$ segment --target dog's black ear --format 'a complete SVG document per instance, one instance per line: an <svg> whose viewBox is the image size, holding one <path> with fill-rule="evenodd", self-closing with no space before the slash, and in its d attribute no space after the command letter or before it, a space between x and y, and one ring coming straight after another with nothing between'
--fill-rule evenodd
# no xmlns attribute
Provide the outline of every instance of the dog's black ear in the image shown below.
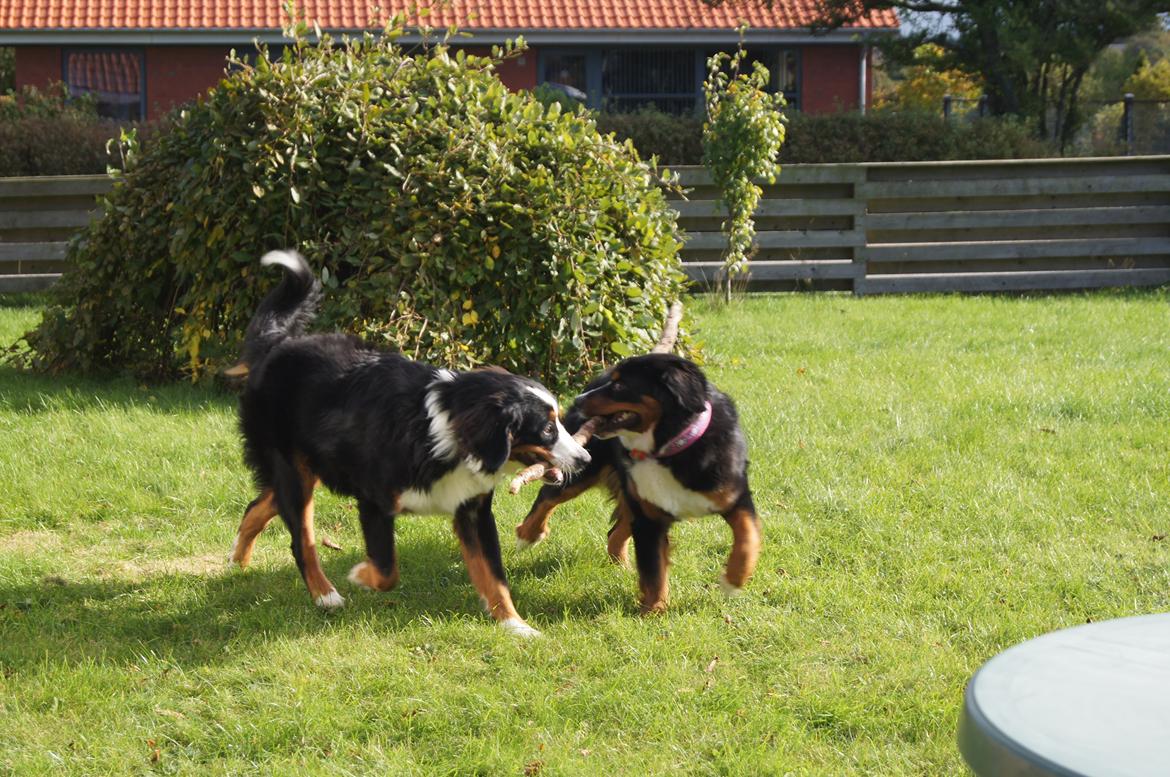
<svg viewBox="0 0 1170 777"><path fill-rule="evenodd" d="M707 380L700 369L688 360L679 358L663 372L662 381L670 395L684 411L694 414L700 413L704 410L708 392Z"/></svg>
<svg viewBox="0 0 1170 777"><path fill-rule="evenodd" d="M503 394L497 393L481 399L457 417L458 436L466 454L479 460L485 473L495 473L506 463L510 455L513 435L520 424L519 410L514 403L508 402Z"/></svg>

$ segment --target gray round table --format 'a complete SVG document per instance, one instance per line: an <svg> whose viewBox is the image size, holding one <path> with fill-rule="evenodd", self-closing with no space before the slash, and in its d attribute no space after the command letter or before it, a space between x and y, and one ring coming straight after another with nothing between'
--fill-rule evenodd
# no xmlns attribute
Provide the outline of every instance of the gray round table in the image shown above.
<svg viewBox="0 0 1170 777"><path fill-rule="evenodd" d="M1124 776L1170 775L1170 613L1092 623L1048 634L1005 650L981 667L967 686L958 735L960 751L977 776L1043 775Z"/></svg>

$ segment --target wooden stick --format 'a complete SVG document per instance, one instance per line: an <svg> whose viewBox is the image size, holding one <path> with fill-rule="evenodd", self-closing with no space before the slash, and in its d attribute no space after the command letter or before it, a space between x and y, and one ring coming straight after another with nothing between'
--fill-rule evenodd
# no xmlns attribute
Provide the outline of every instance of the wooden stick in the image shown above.
<svg viewBox="0 0 1170 777"><path fill-rule="evenodd" d="M549 468L548 464L544 462L538 462L523 470L514 477L509 486L509 493L516 494L525 485L543 477ZM571 438L580 445L585 446L589 441L602 421L600 417L588 419Z"/></svg>
<svg viewBox="0 0 1170 777"><path fill-rule="evenodd" d="M662 334L657 344L651 349L651 353L669 353L673 350L677 340L678 330L683 311L681 301L675 301L671 306L665 322Z"/></svg>

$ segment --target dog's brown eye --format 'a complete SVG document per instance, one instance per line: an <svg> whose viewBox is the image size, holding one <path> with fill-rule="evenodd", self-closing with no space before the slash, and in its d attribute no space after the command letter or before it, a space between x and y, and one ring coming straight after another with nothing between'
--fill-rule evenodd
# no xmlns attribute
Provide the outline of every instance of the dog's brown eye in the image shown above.
<svg viewBox="0 0 1170 777"><path fill-rule="evenodd" d="M555 436L556 430L555 424L553 422L549 422L544 428L542 434L545 438L550 438Z"/></svg>

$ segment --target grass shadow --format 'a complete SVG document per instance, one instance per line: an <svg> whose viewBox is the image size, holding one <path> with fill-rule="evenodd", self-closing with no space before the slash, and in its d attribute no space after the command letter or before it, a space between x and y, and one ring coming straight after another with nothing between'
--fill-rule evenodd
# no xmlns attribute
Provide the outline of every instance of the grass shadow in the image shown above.
<svg viewBox="0 0 1170 777"><path fill-rule="evenodd" d="M184 412L211 407L235 411L236 397L228 389L215 386L180 384L146 385L127 377L52 376L21 370L8 365L0 365L0 412L29 415L45 412L145 408L155 412L168 413Z"/></svg>
<svg viewBox="0 0 1170 777"><path fill-rule="evenodd" d="M314 607L287 551L274 558L270 546L262 555L268 557L248 570L228 569L204 573L160 572L133 579L94 577L73 580L43 572L36 582L0 586L0 670L11 673L31 668L48 659L72 664L129 662L146 653L160 654L185 667L216 665L262 647L275 639L322 635L359 624L390 633L401 632L421 620L429 622L476 617L488 624L463 564L455 538L421 537L399 545L402 580L395 590L381 594L357 589L345 580L348 569L364 557L360 552L346 551L325 557L325 570L347 601L345 607L332 613ZM568 592L548 578L563 572L560 567L587 563L582 552L573 551L555 556L518 561L514 555L505 559L520 612L545 622L568 617L596 617L615 608L615 601L599 592L574 587ZM272 531L267 544L279 538L282 550L287 535Z"/></svg>

